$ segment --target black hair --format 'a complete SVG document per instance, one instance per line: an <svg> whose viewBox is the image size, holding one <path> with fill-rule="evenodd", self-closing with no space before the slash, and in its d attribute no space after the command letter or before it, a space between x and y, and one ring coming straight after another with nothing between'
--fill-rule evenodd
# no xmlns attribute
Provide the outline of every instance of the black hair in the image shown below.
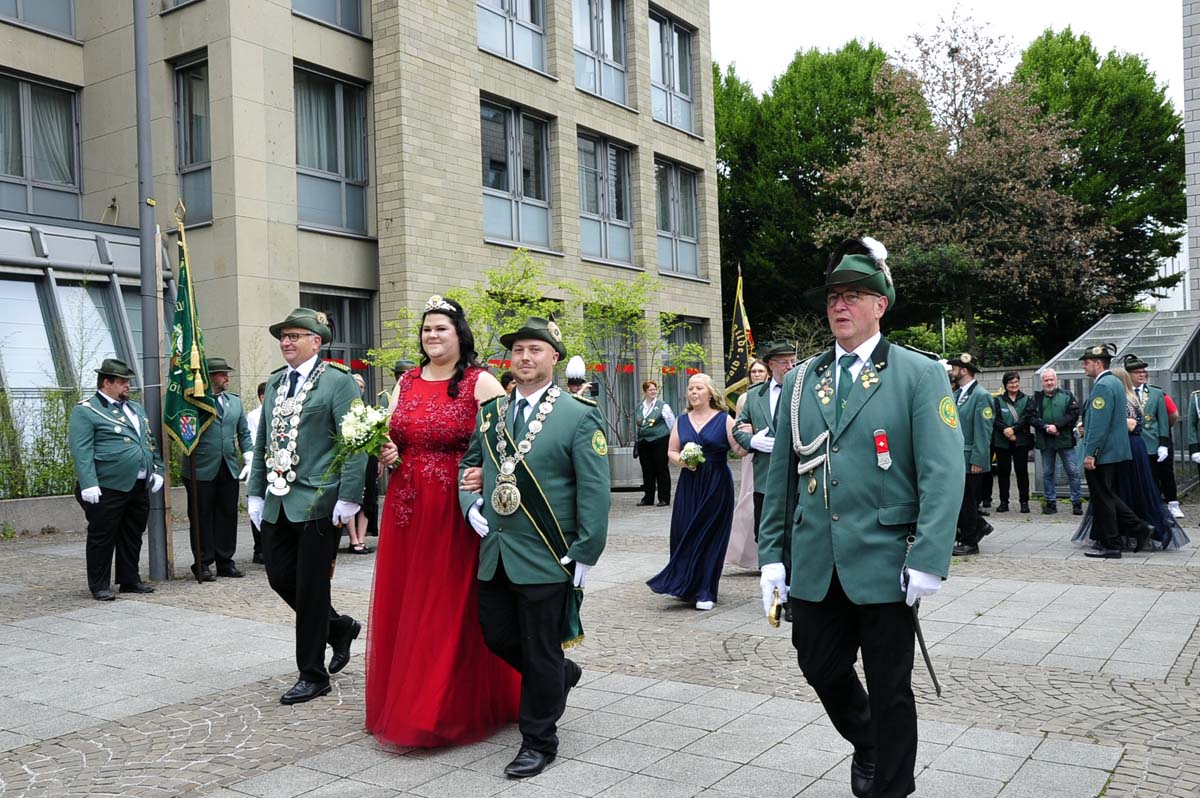
<svg viewBox="0 0 1200 798"><path fill-rule="evenodd" d="M265 394L266 386L266 381L259 383L257 387L257 396L260 400L264 398Z"/></svg>
<svg viewBox="0 0 1200 798"><path fill-rule="evenodd" d="M1013 379L1020 379L1020 373L1016 371L1008 371L1003 374L1002 379L1002 384L1007 387L1007 383Z"/></svg>
<svg viewBox="0 0 1200 798"><path fill-rule="evenodd" d="M833 250L827 263L825 274L826 282L830 275L845 256L850 255L862 255L871 256L871 250L862 242L861 238L845 238Z"/></svg>
<svg viewBox="0 0 1200 798"><path fill-rule="evenodd" d="M468 367L479 367L474 337L465 318L465 313L458 303L450 299L441 300L450 305L453 310L434 308L425 311L422 316L422 327L426 317L431 314L447 316L451 321L457 336L460 350L454 373L448 385L447 393L450 398L457 398L459 394L459 385ZM418 346L421 356L419 365L423 367L431 362L423 347L420 329L418 331Z"/></svg>
<svg viewBox="0 0 1200 798"><path fill-rule="evenodd" d="M505 371L500 377L500 382L503 389L507 390L508 386L515 380L515 378L511 371Z"/></svg>
<svg viewBox="0 0 1200 798"><path fill-rule="evenodd" d="M102 390L107 380L111 378L106 375L102 374L97 374L96 381L96 386L97 390Z"/></svg>

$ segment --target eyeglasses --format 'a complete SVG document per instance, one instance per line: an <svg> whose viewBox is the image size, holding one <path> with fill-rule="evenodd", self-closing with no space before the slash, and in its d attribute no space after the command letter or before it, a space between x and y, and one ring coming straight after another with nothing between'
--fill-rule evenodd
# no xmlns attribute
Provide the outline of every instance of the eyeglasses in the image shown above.
<svg viewBox="0 0 1200 798"><path fill-rule="evenodd" d="M298 342L303 337L315 336L317 334L310 332L299 333L293 332L289 332L280 334L280 339L281 341L285 340L294 343Z"/></svg>
<svg viewBox="0 0 1200 798"><path fill-rule="evenodd" d="M839 300L843 300L847 306L852 307L859 305L865 298L874 298L881 295L878 294L856 290L841 292L831 292L827 294L826 301L827 308L833 308Z"/></svg>

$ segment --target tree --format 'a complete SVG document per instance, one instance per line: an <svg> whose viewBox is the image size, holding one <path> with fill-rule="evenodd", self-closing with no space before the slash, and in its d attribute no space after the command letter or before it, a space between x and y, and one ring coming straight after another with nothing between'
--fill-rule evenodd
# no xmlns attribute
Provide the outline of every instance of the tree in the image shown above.
<svg viewBox="0 0 1200 798"><path fill-rule="evenodd" d="M899 308L887 321L900 325L931 321L942 313L965 320L968 347L976 350L980 324L991 334L1044 332L1065 299L1101 310L1112 305L1112 282L1091 256L1104 231L1087 219L1079 202L1057 191L1057 174L1077 158L1067 126L1031 105L1025 85L996 78L993 65L1003 59L986 48L998 46L965 20L944 21L933 37L915 39L916 55L908 60L925 74L888 66L879 72L880 92L895 98L890 120L864 132L864 144L846 165L828 174L826 181L850 210L827 215L820 234L826 242L860 231L882 239L894 255L888 260L900 289ZM1042 338L1048 349L1058 348L1058 342Z"/></svg>
<svg viewBox="0 0 1200 798"><path fill-rule="evenodd" d="M741 264L745 278L745 299L751 319L783 317L801 304L803 291L820 282L826 264L814 236L819 217L842 207L825 182L826 173L844 164L861 142L863 122L871 122L888 101L879 93L875 77L886 60L883 50L854 40L835 52L799 51L785 72L775 79L760 102L731 65L724 74L714 64L714 84L724 300L727 313L732 306L737 267Z"/></svg>
<svg viewBox="0 0 1200 798"><path fill-rule="evenodd" d="M1044 114L1061 115L1072 128L1080 157L1060 174L1062 190L1086 208L1083 219L1091 224L1104 224L1113 232L1095 252L1096 261L1113 277L1113 310L1135 310L1138 295L1170 287L1178 278L1158 278L1159 260L1178 255L1186 214L1183 122L1142 57L1112 51L1102 59L1087 35L1076 35L1068 28L1058 33L1048 29L1024 50L1014 78L1029 87L1030 96ZM1093 309L1084 303L1064 308L1068 332L1079 330L1096 317Z"/></svg>

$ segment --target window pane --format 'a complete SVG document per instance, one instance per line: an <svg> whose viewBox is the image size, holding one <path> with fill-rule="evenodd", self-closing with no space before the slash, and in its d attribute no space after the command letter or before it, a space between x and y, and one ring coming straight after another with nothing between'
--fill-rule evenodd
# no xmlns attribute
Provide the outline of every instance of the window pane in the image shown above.
<svg viewBox="0 0 1200 798"><path fill-rule="evenodd" d="M504 16L479 6L477 10L478 45L483 48L504 55L507 51L507 30Z"/></svg>
<svg viewBox="0 0 1200 798"><path fill-rule="evenodd" d="M361 32L361 26L360 0L341 0L341 23L342 27L355 32Z"/></svg>
<svg viewBox="0 0 1200 798"><path fill-rule="evenodd" d="M629 207L629 152L625 150L611 145L608 149L608 169L609 189L608 194L609 214L610 218L623 221L630 222Z"/></svg>
<svg viewBox="0 0 1200 798"><path fill-rule="evenodd" d="M346 218L345 225L346 229L357 232L365 233L367 229L366 218L366 187L346 183L345 187L346 195Z"/></svg>
<svg viewBox="0 0 1200 798"><path fill-rule="evenodd" d="M574 54L576 86L587 91L595 93L597 89L596 80L597 76L596 67L596 58L592 55L575 50Z"/></svg>
<svg viewBox="0 0 1200 798"><path fill-rule="evenodd" d="M625 64L624 29L623 4L622 0L600 0L603 4L602 35L602 44L604 53L610 60L621 64Z"/></svg>
<svg viewBox="0 0 1200 798"><path fill-rule="evenodd" d="M511 57L518 62L538 70L544 69L544 53L543 34L535 30L517 24L513 30L513 43L514 51Z"/></svg>
<svg viewBox="0 0 1200 798"><path fill-rule="evenodd" d="M695 174L682 169L677 169L679 176L679 198L678 202L679 212L679 235L690 238L697 238L697 230L695 184Z"/></svg>
<svg viewBox="0 0 1200 798"><path fill-rule="evenodd" d="M136 356L139 360L142 356L142 336L143 335L141 297L139 289L127 286L122 288L122 298L127 321L137 351Z"/></svg>
<svg viewBox="0 0 1200 798"><path fill-rule="evenodd" d="M482 171L484 187L506 192L510 191L508 172L508 111L491 105L481 104Z"/></svg>
<svg viewBox="0 0 1200 798"><path fill-rule="evenodd" d="M573 39L576 46L588 51L593 51L591 0L573 0Z"/></svg>
<svg viewBox="0 0 1200 798"><path fill-rule="evenodd" d="M687 274L694 275L698 274L697 243L681 240L676 241L678 261L676 267L677 271Z"/></svg>
<svg viewBox="0 0 1200 798"><path fill-rule="evenodd" d="M522 202L518 206L519 216L519 240L525 243L549 246L549 213L547 208L537 206Z"/></svg>
<svg viewBox="0 0 1200 798"><path fill-rule="evenodd" d="M604 257L603 240L603 223L597 219L581 216L580 221L581 252L585 255L595 257Z"/></svg>
<svg viewBox="0 0 1200 798"><path fill-rule="evenodd" d="M690 101L674 94L671 97L671 124L675 126L690 132L692 129L692 109Z"/></svg>
<svg viewBox="0 0 1200 798"><path fill-rule="evenodd" d="M339 24L337 9L337 0L293 0L292 6L295 11L317 18L335 25Z"/></svg>
<svg viewBox="0 0 1200 798"><path fill-rule="evenodd" d="M631 262L631 229L614 224L609 224L607 228L607 257L612 260L627 263Z"/></svg>
<svg viewBox="0 0 1200 798"><path fill-rule="evenodd" d="M366 93L362 88L342 83L343 98L345 159L345 176L348 180L365 182L367 178L366 152L367 148L366 113Z"/></svg>
<svg viewBox="0 0 1200 798"><path fill-rule="evenodd" d="M31 106L31 131L33 162L32 175L35 180L75 185L74 94L35 84L30 84Z"/></svg>
<svg viewBox="0 0 1200 798"><path fill-rule="evenodd" d="M212 220L212 214L211 167L183 173L181 177L183 201L186 209L186 220L188 224L198 222Z"/></svg>
<svg viewBox="0 0 1200 798"><path fill-rule="evenodd" d="M578 143L579 176L580 190L580 212L599 215L601 211L600 198L600 191L601 165L597 154L598 143L591 139L580 137Z"/></svg>
<svg viewBox="0 0 1200 798"><path fill-rule="evenodd" d="M657 229L661 231L672 232L670 198L670 167L666 164L655 162L655 170L657 205Z"/></svg>
<svg viewBox="0 0 1200 798"><path fill-rule="evenodd" d="M92 379L92 371L107 357L122 357L114 341L112 319L108 301L108 286L91 284L59 285L57 290L60 310L62 314L64 343L71 367L75 370L71 376L73 384L83 387Z"/></svg>
<svg viewBox="0 0 1200 798"><path fill-rule="evenodd" d="M655 17L651 17L649 23L649 35L651 78L654 83L663 84L666 72L665 65L665 56L663 23Z"/></svg>
<svg viewBox="0 0 1200 798"><path fill-rule="evenodd" d="M180 71L179 89L180 93L180 131L183 138L180 144L181 166L210 162L210 131L209 108L208 71L207 64L201 64Z"/></svg>
<svg viewBox="0 0 1200 798"><path fill-rule="evenodd" d="M333 173L338 172L336 87L335 81L303 70L295 70L295 100L297 163L301 166Z"/></svg>
<svg viewBox="0 0 1200 798"><path fill-rule="evenodd" d="M23 184L16 184L5 181L0 181L0 210L27 212L27 187Z"/></svg>
<svg viewBox="0 0 1200 798"><path fill-rule="evenodd" d="M0 0L0 16L5 16L16 19L17 15L16 0Z"/></svg>
<svg viewBox="0 0 1200 798"><path fill-rule="evenodd" d="M27 0L22 5L22 14L25 20L33 25L71 35L73 34L71 23L71 5L74 0Z"/></svg>
<svg viewBox="0 0 1200 798"><path fill-rule="evenodd" d="M79 218L79 194L73 191L66 191L34 186L32 190L32 213L65 218Z"/></svg>
<svg viewBox="0 0 1200 798"><path fill-rule="evenodd" d="M626 99L625 83L626 79L624 70L613 66L607 63L603 63L601 68L603 77L603 88L602 92L603 96L616 102L624 104Z"/></svg>
<svg viewBox="0 0 1200 798"><path fill-rule="evenodd" d="M653 85L651 88L652 102L652 114L654 119L664 122L669 122L669 105L668 94L666 90Z"/></svg>
<svg viewBox="0 0 1200 798"><path fill-rule="evenodd" d="M547 153L547 124L527 116L522 116L522 192L525 197L544 201L548 200L546 159Z"/></svg>
<svg viewBox="0 0 1200 798"><path fill-rule="evenodd" d="M542 0L514 0L513 5L515 13L517 19L541 27L544 23L542 4Z"/></svg>
<svg viewBox="0 0 1200 798"><path fill-rule="evenodd" d="M0 77L0 173L21 177L23 173L19 95L19 85L17 81Z"/></svg>
<svg viewBox="0 0 1200 798"><path fill-rule="evenodd" d="M513 228L513 200L485 194L483 198L483 226L485 236L511 241L515 238Z"/></svg>
<svg viewBox="0 0 1200 798"><path fill-rule="evenodd" d="M675 27L675 63L674 86L680 93L687 96L691 96L691 34L680 27Z"/></svg>
<svg viewBox="0 0 1200 798"><path fill-rule="evenodd" d="M6 389L53 387L57 385L54 363L36 284L28 281L0 280L0 304L5 308L0 317L0 375Z"/></svg>
<svg viewBox="0 0 1200 798"><path fill-rule="evenodd" d="M676 270L674 259L674 239L668 234L661 233L657 236L658 264L660 268L672 271Z"/></svg>
<svg viewBox="0 0 1200 798"><path fill-rule="evenodd" d="M305 174L297 174L297 216L299 221L323 226L339 228L343 226L342 203L342 183L335 179L323 178Z"/></svg>

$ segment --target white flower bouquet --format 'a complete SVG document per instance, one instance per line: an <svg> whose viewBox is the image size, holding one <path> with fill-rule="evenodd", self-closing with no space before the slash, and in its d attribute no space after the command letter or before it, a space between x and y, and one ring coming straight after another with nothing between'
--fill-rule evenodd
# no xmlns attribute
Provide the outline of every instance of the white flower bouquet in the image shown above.
<svg viewBox="0 0 1200 798"><path fill-rule="evenodd" d="M340 422L340 434L337 444L336 456L343 460L350 456L362 453L377 456L388 439L389 434L388 425L389 418L386 409L367 405L360 399L356 399Z"/></svg>
<svg viewBox="0 0 1200 798"><path fill-rule="evenodd" d="M694 468L705 462L705 458L701 446L693 441L685 444L680 453L680 462L687 467Z"/></svg>

